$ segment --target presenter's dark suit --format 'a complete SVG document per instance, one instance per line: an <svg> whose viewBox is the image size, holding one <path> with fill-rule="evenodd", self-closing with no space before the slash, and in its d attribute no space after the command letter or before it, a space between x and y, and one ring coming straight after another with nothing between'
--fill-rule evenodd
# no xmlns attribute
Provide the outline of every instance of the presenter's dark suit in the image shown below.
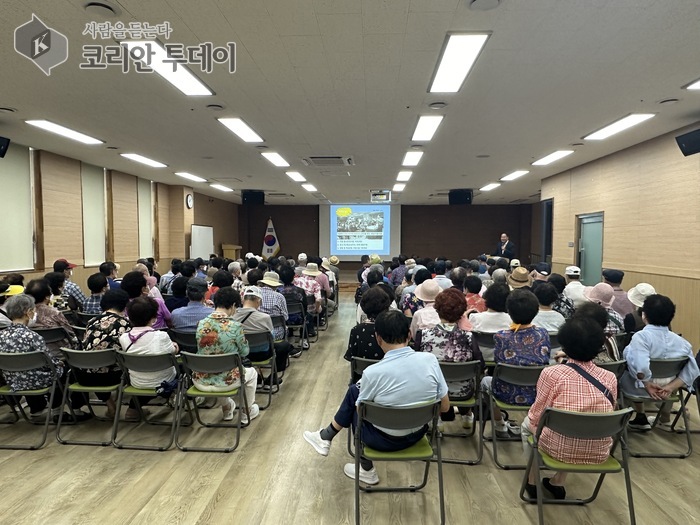
<svg viewBox="0 0 700 525"><path fill-rule="evenodd" d="M499 242L496 249L492 255L503 257L508 258L506 259L511 259L515 258L515 245L512 241L508 241L505 246L505 249L503 249L503 243Z"/></svg>

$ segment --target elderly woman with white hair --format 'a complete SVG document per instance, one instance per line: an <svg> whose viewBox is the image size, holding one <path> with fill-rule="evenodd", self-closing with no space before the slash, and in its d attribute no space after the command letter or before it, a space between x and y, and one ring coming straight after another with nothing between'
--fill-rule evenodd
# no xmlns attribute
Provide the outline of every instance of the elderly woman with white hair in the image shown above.
<svg viewBox="0 0 700 525"><path fill-rule="evenodd" d="M241 277L242 273L242 267L240 261L234 261L229 264L227 270L231 273L234 278L233 284L231 285L233 289L241 293L245 287Z"/></svg>

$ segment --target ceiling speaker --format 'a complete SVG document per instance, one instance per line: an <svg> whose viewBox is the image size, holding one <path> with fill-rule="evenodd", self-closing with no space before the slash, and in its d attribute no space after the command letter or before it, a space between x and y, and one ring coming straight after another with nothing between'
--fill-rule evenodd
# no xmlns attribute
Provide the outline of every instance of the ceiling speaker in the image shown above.
<svg viewBox="0 0 700 525"><path fill-rule="evenodd" d="M10 142L10 138L0 137L0 158L4 158L6 154L9 147Z"/></svg>
<svg viewBox="0 0 700 525"><path fill-rule="evenodd" d="M684 156L688 156L700 152L700 130L696 130L689 133L676 137L676 141L680 149Z"/></svg>

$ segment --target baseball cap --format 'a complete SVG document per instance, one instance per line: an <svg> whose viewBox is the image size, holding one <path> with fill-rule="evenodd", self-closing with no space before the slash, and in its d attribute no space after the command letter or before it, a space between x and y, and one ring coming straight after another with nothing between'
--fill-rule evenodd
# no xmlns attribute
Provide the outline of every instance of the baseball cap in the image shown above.
<svg viewBox="0 0 700 525"><path fill-rule="evenodd" d="M574 276L580 276L581 272L580 268L576 266L567 266L565 269L565 275Z"/></svg>
<svg viewBox="0 0 700 525"><path fill-rule="evenodd" d="M243 297L244 296L254 296L262 299L262 294L261 289L257 286L249 286L244 289Z"/></svg>
<svg viewBox="0 0 700 525"><path fill-rule="evenodd" d="M69 262L65 259L59 259L54 262L53 266L53 270L56 272L62 272L66 270L67 269L72 269L78 266L74 264Z"/></svg>

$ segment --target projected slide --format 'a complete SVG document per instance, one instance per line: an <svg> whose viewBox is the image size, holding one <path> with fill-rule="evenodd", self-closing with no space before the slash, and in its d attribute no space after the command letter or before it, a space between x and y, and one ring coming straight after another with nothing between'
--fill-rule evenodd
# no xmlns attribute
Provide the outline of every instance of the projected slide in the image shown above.
<svg viewBox="0 0 700 525"><path fill-rule="evenodd" d="M338 255L358 255L375 253L382 254L390 253L390 205L332 205L330 211L330 241L331 253Z"/></svg>

